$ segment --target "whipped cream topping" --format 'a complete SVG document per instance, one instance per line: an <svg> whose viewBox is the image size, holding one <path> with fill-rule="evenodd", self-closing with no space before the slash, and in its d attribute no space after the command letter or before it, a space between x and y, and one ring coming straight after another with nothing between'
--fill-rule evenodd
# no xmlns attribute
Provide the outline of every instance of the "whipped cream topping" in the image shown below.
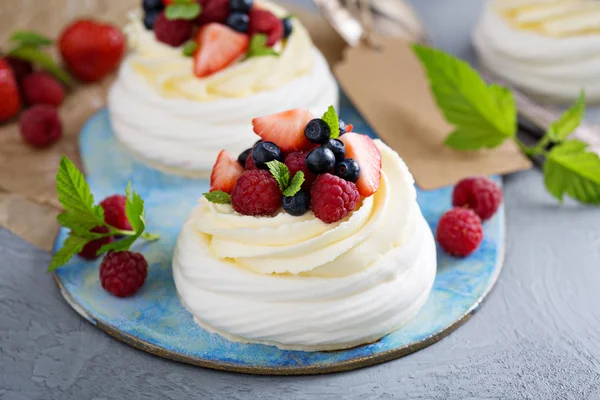
<svg viewBox="0 0 600 400"><path fill-rule="evenodd" d="M213 204L203 198L181 230L173 260L173 273L178 292L182 300L201 326L235 340L270 344L286 349L317 350L346 348L374 341L395 330L412 318L426 301L434 280L436 267L435 246L431 232L417 205L413 179L406 166L396 153L380 141L376 141L382 153L383 167L381 186L374 195L364 200L345 220L326 225L310 212L301 217L293 217L282 211L272 217L254 217L238 215L230 205Z"/></svg>
<svg viewBox="0 0 600 400"><path fill-rule="evenodd" d="M485 68L501 78L532 94L552 101L569 102L577 98L581 89L585 89L587 100L591 102L600 102L600 19L600 2L593 0L495 0L488 3L474 32L473 40L480 60Z"/></svg>

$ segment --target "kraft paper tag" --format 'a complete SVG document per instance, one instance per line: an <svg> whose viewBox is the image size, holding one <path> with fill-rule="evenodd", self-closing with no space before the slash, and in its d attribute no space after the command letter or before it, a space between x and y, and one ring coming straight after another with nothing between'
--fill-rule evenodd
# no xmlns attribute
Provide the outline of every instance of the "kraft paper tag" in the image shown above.
<svg viewBox="0 0 600 400"><path fill-rule="evenodd" d="M444 119L432 96L424 70L405 40L389 37L376 37L376 43L381 47L377 50L365 47L347 48L342 59L333 69L341 87L379 137L400 154L413 174L419 187L428 190L453 184L463 178L475 175L485 175L504 174L530 168L532 164L512 142L508 141L497 149L472 152L456 151L445 146L443 141L453 129Z"/></svg>

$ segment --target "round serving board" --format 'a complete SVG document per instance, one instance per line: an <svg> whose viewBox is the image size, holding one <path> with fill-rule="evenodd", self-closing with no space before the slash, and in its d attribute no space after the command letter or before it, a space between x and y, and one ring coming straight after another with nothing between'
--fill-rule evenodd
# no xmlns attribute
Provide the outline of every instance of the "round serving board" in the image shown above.
<svg viewBox="0 0 600 400"><path fill-rule="evenodd" d="M430 298L417 316L406 326L375 343L342 351L320 352L283 351L271 346L235 343L200 328L178 299L171 272L171 259L180 227L200 197L208 188L208 182L169 175L151 169L135 161L117 142L112 132L107 111L103 110L93 116L82 130L80 140L81 154L89 183L97 200L114 193L123 193L129 180L145 200L148 231L161 234L161 240L151 243L137 242L132 249L144 254L150 266L148 278L144 286L135 296L125 299L116 298L104 291L99 283L98 268L100 260L89 262L77 257L55 273L55 279L65 299L81 315L99 328L130 345L159 356L200 366L230 371L259 374L314 374L348 370L391 360L421 349L441 339L469 319L493 286L502 267L504 247L504 211L502 207L493 219L484 224L485 238L480 248L467 259L457 259L438 251L437 275ZM418 201L425 217L433 230L439 218L450 206L451 187L433 191L418 191ZM340 113L345 122L354 124L356 132L373 134L371 130L347 99L343 98ZM66 239L67 231L63 228L57 237L56 248Z"/></svg>

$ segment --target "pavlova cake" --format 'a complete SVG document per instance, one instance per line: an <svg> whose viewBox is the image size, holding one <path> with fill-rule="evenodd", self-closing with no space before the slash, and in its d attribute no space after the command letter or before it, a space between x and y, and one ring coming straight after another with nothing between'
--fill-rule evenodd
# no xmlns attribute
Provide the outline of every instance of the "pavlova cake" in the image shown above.
<svg viewBox="0 0 600 400"><path fill-rule="evenodd" d="M569 102L577 98L581 90L585 89L587 102L600 102L600 2L596 0L492 0L487 3L474 34L473 40L480 60L484 67L501 78L532 94L552 101Z"/></svg>
<svg viewBox="0 0 600 400"><path fill-rule="evenodd" d="M251 124L260 141L236 157L225 150L221 151L212 171L209 193L205 193L181 230L173 260L173 275L180 299L201 327L235 341L268 344L281 348L309 351L342 349L376 341L409 321L425 303L432 287L436 271L436 252L432 234L417 204L413 178L399 155L381 141L350 131L351 127L340 122L331 106L322 118L314 118L309 110L295 109L254 119Z"/></svg>
<svg viewBox="0 0 600 400"><path fill-rule="evenodd" d="M219 152L223 148L236 153L251 145L255 138L247 128L253 117L299 107L316 111L338 102L338 88L323 56L314 46L305 27L282 8L266 1L242 0L144 0L142 9L131 13L129 25L125 29L131 51L122 64L116 80L110 91L108 103L112 125L119 141L138 158L151 166L172 172L195 176L207 175Z"/></svg>

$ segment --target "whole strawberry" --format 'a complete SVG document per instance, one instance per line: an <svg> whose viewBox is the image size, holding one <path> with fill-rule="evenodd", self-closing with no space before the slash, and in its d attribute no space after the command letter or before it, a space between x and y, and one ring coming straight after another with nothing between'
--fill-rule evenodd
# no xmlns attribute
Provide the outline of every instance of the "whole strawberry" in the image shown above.
<svg viewBox="0 0 600 400"><path fill-rule="evenodd" d="M66 27L60 36L58 43L61 55L69 70L82 81L93 82L100 80L115 70L122 59L125 49L125 38L119 29L114 26L87 19L83 19L74 22Z"/></svg>
<svg viewBox="0 0 600 400"><path fill-rule="evenodd" d="M484 221L492 217L496 212L502 202L503 196L501 188L492 180L486 177L472 177L461 180L455 187L453 191L452 205L456 207L467 207L471 209Z"/></svg>
<svg viewBox="0 0 600 400"><path fill-rule="evenodd" d="M21 100L18 85L14 74L8 62L4 59L0 59L0 122L6 121L17 115L21 108Z"/></svg>
<svg viewBox="0 0 600 400"><path fill-rule="evenodd" d="M136 293L143 285L146 279L148 272L148 264L142 254L128 251L115 252L111 250L106 254L101 263L99 272L101 284L105 290L118 297L128 297Z"/></svg>
<svg viewBox="0 0 600 400"><path fill-rule="evenodd" d="M451 255L459 257L466 257L475 251L481 243L483 238L483 231L480 218L473 210L463 208L455 207L444 214L439 221L436 232L436 237L438 242L444 251Z"/></svg>

